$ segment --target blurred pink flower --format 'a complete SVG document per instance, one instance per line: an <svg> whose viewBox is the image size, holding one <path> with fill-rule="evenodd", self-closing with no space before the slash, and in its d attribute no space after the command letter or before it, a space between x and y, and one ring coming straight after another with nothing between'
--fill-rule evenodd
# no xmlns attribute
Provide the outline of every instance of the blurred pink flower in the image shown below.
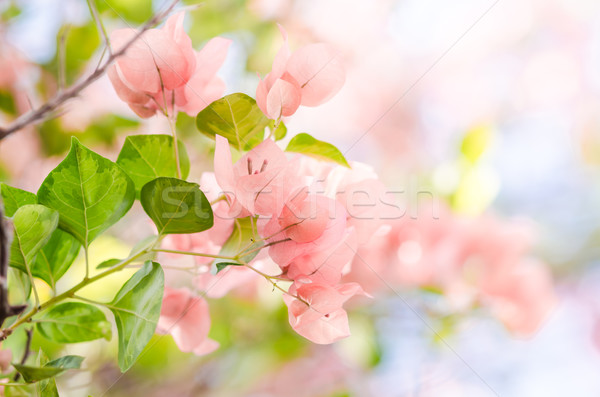
<svg viewBox="0 0 600 397"><path fill-rule="evenodd" d="M0 350L0 371L4 373L8 371L9 367L11 366L12 358L12 351L9 349L4 349Z"/></svg>
<svg viewBox="0 0 600 397"><path fill-rule="evenodd" d="M208 354L218 348L219 344L213 340L208 338L211 323L208 306L205 300L201 297L193 295L188 289L174 289L166 287L164 293L161 312L157 327L157 332L164 334L171 334L180 350L184 352L192 352L198 355Z"/></svg>
<svg viewBox="0 0 600 397"><path fill-rule="evenodd" d="M481 291L484 296L484 301L488 301L494 313L514 335L526 337L533 335L547 319L558 302L553 288L552 277L547 267L536 261L522 261L511 267L505 273L496 275L493 279L488 279L481 287Z"/></svg>

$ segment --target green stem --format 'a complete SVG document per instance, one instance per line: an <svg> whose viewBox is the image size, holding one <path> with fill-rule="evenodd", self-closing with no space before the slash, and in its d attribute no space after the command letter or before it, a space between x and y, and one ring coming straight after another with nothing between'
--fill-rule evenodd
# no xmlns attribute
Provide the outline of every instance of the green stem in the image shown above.
<svg viewBox="0 0 600 397"><path fill-rule="evenodd" d="M88 279L89 277L89 251L87 245L84 249L85 263L86 269L85 278Z"/></svg>
<svg viewBox="0 0 600 397"><path fill-rule="evenodd" d="M165 249L155 248L157 249L152 249L152 251L157 252L162 252L176 254L195 256L205 257L210 258L217 259L236 260L236 257L226 256L220 255L216 255L201 253L186 251L175 250Z"/></svg>
<svg viewBox="0 0 600 397"><path fill-rule="evenodd" d="M278 285L276 281L272 281L274 280L290 281L288 280L283 280L277 276L271 276L265 273L243 261L238 261L244 266L260 275L266 279L270 283L274 286L273 287L279 290L285 294L292 297L309 306L311 305L302 298L296 295L290 293L286 290Z"/></svg>
<svg viewBox="0 0 600 397"><path fill-rule="evenodd" d="M226 200L226 196L223 194L222 194L215 199L209 202L211 206L221 201Z"/></svg>
<svg viewBox="0 0 600 397"><path fill-rule="evenodd" d="M176 127L176 115L174 109L173 109L172 113L173 113L172 117L168 117L169 124L173 138L174 152L176 164L177 174L179 179L183 178L182 177L181 169L180 165L179 154L178 141Z"/></svg>
<svg viewBox="0 0 600 397"><path fill-rule="evenodd" d="M112 274L124 269L128 265L147 253L155 243L153 240L146 248L142 250L109 269L92 277L87 277L77 284L68 290L52 298L38 306L37 305L30 311L5 330L10 333L16 329L19 326L29 321L34 315L63 300L74 297L75 292L76 292L90 284Z"/></svg>

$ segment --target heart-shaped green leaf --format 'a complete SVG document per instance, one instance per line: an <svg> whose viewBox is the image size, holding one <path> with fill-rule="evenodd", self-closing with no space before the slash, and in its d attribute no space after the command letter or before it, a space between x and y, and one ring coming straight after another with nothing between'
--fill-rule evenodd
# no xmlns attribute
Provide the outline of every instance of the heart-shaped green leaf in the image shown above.
<svg viewBox="0 0 600 397"><path fill-rule="evenodd" d="M59 217L58 212L42 205L34 204L21 206L15 213L13 217L14 233L14 238L11 244L10 266L29 273L33 260L42 247L47 243L57 226Z"/></svg>
<svg viewBox="0 0 600 397"><path fill-rule="evenodd" d="M81 245L72 235L57 228L52 234L50 239L39 252L33 264L31 269L33 276L37 277L45 281L49 285L54 288L57 282L65 273L73 263L79 252Z"/></svg>
<svg viewBox="0 0 600 397"><path fill-rule="evenodd" d="M118 331L119 341L118 363L122 372L127 371L135 362L137 358L149 341L154 333L160 315L164 286L164 276L161 266L155 262L146 262L123 286L117 294L109 307L114 315Z"/></svg>
<svg viewBox="0 0 600 397"><path fill-rule="evenodd" d="M107 340L111 340L111 325L107 320L103 312L95 306L89 304L78 302L66 302L53 307L36 320L38 331L46 338L55 342L62 343L75 343L93 340L103 338Z"/></svg>
<svg viewBox="0 0 600 397"><path fill-rule="evenodd" d="M332 144L318 140L306 133L300 133L291 139L285 151L300 153L320 159L332 161L349 168L350 166L342 153Z"/></svg>
<svg viewBox="0 0 600 397"><path fill-rule="evenodd" d="M226 96L213 102L198 114L196 120L196 124L199 131L214 139L216 135L220 135L226 138L232 146L240 151L244 150L248 150L262 142L266 126L271 122L263 113L258 106L253 98L241 93L235 93Z"/></svg>
<svg viewBox="0 0 600 397"><path fill-rule="evenodd" d="M68 355L49 362L44 365L45 366L37 367L12 363L13 367L22 375L24 380L28 383L36 382L45 379L51 378L69 369L79 369L84 358L80 356Z"/></svg>
<svg viewBox="0 0 600 397"><path fill-rule="evenodd" d="M4 207L4 212L7 217L12 217L17 210L19 208L24 205L31 204L38 204L37 196L33 193L27 191L12 187L3 183L0 183L0 193Z"/></svg>
<svg viewBox="0 0 600 397"><path fill-rule="evenodd" d="M158 177L178 177L177 172L173 142L173 137L168 135L138 135L127 137L116 162L131 178L134 182L137 195L145 184ZM190 165L188 156L185 147L182 142L178 141L178 150L182 179L186 179L189 173Z"/></svg>
<svg viewBox="0 0 600 397"><path fill-rule="evenodd" d="M50 173L42 184L38 192L38 199L40 203L57 210L60 214L60 227L74 236L84 247L88 247L90 242L124 216L131 207L135 199L135 190L134 183L118 165L86 148L76 138L72 138L71 150L65 159Z"/></svg>
<svg viewBox="0 0 600 397"><path fill-rule="evenodd" d="M211 206L203 192L199 189L199 185L174 178L160 177L148 183L142 188L140 201L145 211L157 227L159 234L173 234L194 233L206 230L213 226L213 215Z"/></svg>

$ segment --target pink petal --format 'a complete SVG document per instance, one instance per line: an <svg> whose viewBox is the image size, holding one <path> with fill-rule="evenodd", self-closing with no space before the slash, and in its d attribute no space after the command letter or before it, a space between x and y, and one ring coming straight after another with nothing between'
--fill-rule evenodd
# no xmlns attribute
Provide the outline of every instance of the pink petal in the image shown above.
<svg viewBox="0 0 600 397"><path fill-rule="evenodd" d="M187 66L185 76L192 76L192 75L196 69L196 57L194 49L193 51L192 41L183 28L183 23L185 16L185 12L179 12L168 18L162 30L166 32L177 44L182 52L185 54Z"/></svg>
<svg viewBox="0 0 600 397"><path fill-rule="evenodd" d="M204 76L207 81L213 78L225 61L229 47L233 41L220 37L215 37L207 42L203 48L196 54L196 61L197 63L196 72Z"/></svg>
<svg viewBox="0 0 600 397"><path fill-rule="evenodd" d="M285 30L282 26L278 24L279 29L283 39L283 43L275 57L273 62L272 69L267 78L266 78L268 86L271 87L275 81L281 77L284 73L286 69L286 65L288 61L290 54L288 43L288 39L287 34Z"/></svg>
<svg viewBox="0 0 600 397"><path fill-rule="evenodd" d="M267 95L266 104L267 116L273 119L277 119L293 115L300 105L301 99L301 90L298 84L292 79L287 78L289 80L279 79L275 80Z"/></svg>
<svg viewBox="0 0 600 397"><path fill-rule="evenodd" d="M211 353L217 349L220 345L219 343L211 339L206 339L203 343L196 347L193 351L193 353L199 356L204 355Z"/></svg>
<svg viewBox="0 0 600 397"><path fill-rule="evenodd" d="M148 102L149 98L148 95L143 92L133 90L123 83L119 76L116 65L112 65L107 69L107 74L116 92L120 99L128 103L140 104L142 105Z"/></svg>
<svg viewBox="0 0 600 397"><path fill-rule="evenodd" d="M257 86L256 95L256 101L258 106L264 114L268 116L269 114L267 108L267 100L268 90L266 80L263 80L259 79L259 82Z"/></svg>
<svg viewBox="0 0 600 397"><path fill-rule="evenodd" d="M161 83L167 89L171 90L184 84L190 77L191 70L188 61L189 56L181 49L174 40L161 30L151 29L144 33L141 38L129 47L125 55L119 58L116 63L121 81L132 89L154 94L161 90ZM137 33L132 29L121 29L113 32L111 39L116 50L120 48Z"/></svg>
<svg viewBox="0 0 600 397"><path fill-rule="evenodd" d="M297 81L301 88L302 92L302 105L307 106L317 106L331 99L341 88L345 81L345 70L339 58L339 55L327 44L320 43L306 46L294 52L287 62L286 71Z"/></svg>
<svg viewBox="0 0 600 397"><path fill-rule="evenodd" d="M216 134L215 138L216 142L214 160L214 171L217 182L225 194L234 194L235 181L234 172L228 139Z"/></svg>
<svg viewBox="0 0 600 397"><path fill-rule="evenodd" d="M173 337L175 342L182 352L189 352L193 351L204 344L207 338L210 327L210 318L208 309L208 305L204 299L200 297L192 295L187 289L172 289L167 287L165 289L160 318L157 326L157 330L162 333L170 333Z"/></svg>

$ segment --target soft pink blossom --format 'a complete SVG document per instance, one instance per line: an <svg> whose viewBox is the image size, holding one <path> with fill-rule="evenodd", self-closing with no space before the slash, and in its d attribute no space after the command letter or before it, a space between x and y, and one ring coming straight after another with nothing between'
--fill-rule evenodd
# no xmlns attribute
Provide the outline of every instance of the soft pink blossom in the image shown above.
<svg viewBox="0 0 600 397"><path fill-rule="evenodd" d="M164 293L161 312L157 327L157 332L165 334L171 334L180 350L184 352L192 352L198 355L208 354L218 348L219 344L215 341L208 338L211 323L208 306L205 300L201 297L195 295L185 288L179 289L175 289L166 287Z"/></svg>
<svg viewBox="0 0 600 397"><path fill-rule="evenodd" d="M292 189L296 187L296 181L289 163L283 151L270 138L264 141L240 158L236 163L232 164L231 153L227 139L217 135L216 142L214 166L217 182L225 194L230 205L230 215L236 217L243 217L253 214L270 215L278 212L282 208L284 201Z"/></svg>
<svg viewBox="0 0 600 397"><path fill-rule="evenodd" d="M300 105L309 106L317 106L331 99L341 88L345 81L345 71L337 53L328 45L321 43L308 45L303 47L291 54L288 47L287 34L283 28L279 26L283 39L283 43L274 60L271 72L266 75L264 80L260 80L257 87L256 96L257 103L264 114L273 119L290 116L295 113Z"/></svg>
<svg viewBox="0 0 600 397"><path fill-rule="evenodd" d="M124 101L141 117L151 117L158 110L172 111L172 104L191 115L194 115L220 96L224 90L224 84L215 74L224 61L230 41L222 38L215 38L208 42L199 53L194 50L190 39L183 29L183 20L186 14L182 12L170 17L161 29L150 29L129 47L124 55L118 58L114 65L110 67L107 73L119 97ZM111 35L111 42L116 50L120 49L137 34L137 30L128 28L114 31Z"/></svg>
<svg viewBox="0 0 600 397"><path fill-rule="evenodd" d="M284 268L296 259L306 255L317 254L338 244L345 237L346 219L346 212L342 205L335 200L322 195L309 193L306 189L302 189L292 195L278 215L273 217L264 224L260 225L259 232L271 245L268 252L274 262Z"/></svg>
<svg viewBox="0 0 600 397"><path fill-rule="evenodd" d="M344 338L350 335L347 314L342 305L349 299L358 294L365 294L360 286L355 283L340 284L334 287L326 284L296 282L289 290L289 294L299 296L303 302L289 295L284 295L284 301L288 307L289 321L293 329L299 334L317 344L328 344Z"/></svg>

